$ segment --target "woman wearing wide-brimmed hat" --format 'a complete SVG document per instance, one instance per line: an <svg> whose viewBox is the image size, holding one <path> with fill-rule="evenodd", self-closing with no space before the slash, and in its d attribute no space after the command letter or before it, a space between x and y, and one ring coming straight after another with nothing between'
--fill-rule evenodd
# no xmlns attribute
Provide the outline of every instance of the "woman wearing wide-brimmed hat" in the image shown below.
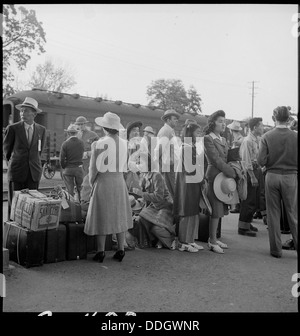
<svg viewBox="0 0 300 336"><path fill-rule="evenodd" d="M227 163L228 145L225 138L221 137L220 133L224 132L226 126L225 119L225 112L221 110L218 110L211 115L208 120L208 125L206 126L204 140L205 154L207 159L208 165L206 172L206 177L208 181L208 198L212 208L212 212L209 225L209 235L208 246L211 251L218 253L224 253L223 249L228 247L227 245L217 240L217 230L220 218L228 214L228 205L217 197L214 190L214 181L217 175L222 172L224 173L226 177L235 178L236 174L234 169Z"/></svg>
<svg viewBox="0 0 300 336"><path fill-rule="evenodd" d="M89 173L89 181L92 187L92 193L85 224L84 232L88 235L97 235L98 252L94 257L95 261L103 262L105 255L105 245L106 235L112 234L116 234L118 243L118 249L113 258L122 261L125 254L124 248L125 232L129 229L133 227L131 207L123 173L126 168L127 158L127 142L118 136L119 129L124 129L120 122L119 116L108 111L103 117L99 117L95 119L96 123L104 129L105 136L92 144L92 152Z"/></svg>

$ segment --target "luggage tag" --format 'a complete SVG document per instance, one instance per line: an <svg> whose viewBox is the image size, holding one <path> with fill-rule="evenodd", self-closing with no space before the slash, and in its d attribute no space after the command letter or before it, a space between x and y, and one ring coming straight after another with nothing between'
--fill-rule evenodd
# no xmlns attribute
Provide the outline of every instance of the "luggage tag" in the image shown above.
<svg viewBox="0 0 300 336"><path fill-rule="evenodd" d="M61 205L63 209L65 209L69 208L69 205L64 195L63 194Z"/></svg>

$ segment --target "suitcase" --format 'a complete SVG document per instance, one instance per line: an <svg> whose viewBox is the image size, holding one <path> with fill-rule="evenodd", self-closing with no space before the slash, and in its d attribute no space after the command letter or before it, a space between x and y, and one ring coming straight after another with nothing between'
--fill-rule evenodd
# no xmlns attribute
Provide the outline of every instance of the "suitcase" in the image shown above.
<svg viewBox="0 0 300 336"><path fill-rule="evenodd" d="M71 222L73 223L63 223L66 227L66 260L86 259L87 257L87 237L85 233L84 232L84 223L79 223L75 222L75 223Z"/></svg>
<svg viewBox="0 0 300 336"><path fill-rule="evenodd" d="M3 235L4 243L4 247L9 250L9 259L19 264L28 268L35 266L42 266L44 262L44 250L45 246L46 230L38 231L33 231L29 229L22 227L15 222L9 221L4 222L4 230Z"/></svg>
<svg viewBox="0 0 300 336"><path fill-rule="evenodd" d="M97 241L96 236L92 236L86 235L87 237L87 253L93 253L97 252ZM110 251L113 249L112 246L112 235L108 235L106 236L105 251Z"/></svg>
<svg viewBox="0 0 300 336"><path fill-rule="evenodd" d="M210 217L207 215L203 213L200 213L199 216L199 221L198 236L198 240L202 242L208 242L209 234L209 221ZM219 220L217 232L217 238L219 239L221 236L221 219L222 221L221 217Z"/></svg>
<svg viewBox="0 0 300 336"><path fill-rule="evenodd" d="M50 263L64 261L66 260L66 226L61 224L55 229L48 229L46 232L45 253L44 262L46 263Z"/></svg>
<svg viewBox="0 0 300 336"><path fill-rule="evenodd" d="M79 224L83 220L81 207L80 203L76 202L74 202L71 200L67 200L69 207L65 209L62 207L61 209L59 221L60 223L75 222L79 222Z"/></svg>

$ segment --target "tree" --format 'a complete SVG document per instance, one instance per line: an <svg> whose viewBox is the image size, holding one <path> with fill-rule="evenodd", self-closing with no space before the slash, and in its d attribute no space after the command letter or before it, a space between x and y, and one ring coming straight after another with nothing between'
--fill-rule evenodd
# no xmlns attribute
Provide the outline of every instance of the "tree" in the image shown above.
<svg viewBox="0 0 300 336"><path fill-rule="evenodd" d="M193 114L201 112L201 99L195 88L192 85L187 93L185 89L183 84L181 80L175 79L157 79L159 80L152 81L151 85L147 87L147 94L150 106L156 106L164 110L170 109L174 109L180 113L193 113Z"/></svg>
<svg viewBox="0 0 300 336"><path fill-rule="evenodd" d="M30 54L36 50L38 54L45 53L44 44L46 43L45 34L41 22L38 21L34 10L29 11L22 6L16 9L14 5L3 5L3 39L2 37L3 45L3 95L4 97L15 92L15 90L12 85L14 80L14 76L11 70L11 67L16 65L19 70L24 70L31 57Z"/></svg>
<svg viewBox="0 0 300 336"><path fill-rule="evenodd" d="M65 67L61 66L55 66L52 60L49 59L43 64L38 65L35 71L32 75L29 84L33 89L33 87L37 88L52 91L62 92L63 91L65 92L74 86L76 83L73 76L69 70Z"/></svg>
<svg viewBox="0 0 300 336"><path fill-rule="evenodd" d="M201 114L202 112L201 106L202 100L200 96L194 87L192 84L187 92L188 100L188 104L186 108L186 112L188 113L195 114L193 115Z"/></svg>

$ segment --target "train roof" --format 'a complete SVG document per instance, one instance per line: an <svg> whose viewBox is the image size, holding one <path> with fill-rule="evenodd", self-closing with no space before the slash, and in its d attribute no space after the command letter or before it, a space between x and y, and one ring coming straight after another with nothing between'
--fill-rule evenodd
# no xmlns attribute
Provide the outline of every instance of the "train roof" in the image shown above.
<svg viewBox="0 0 300 336"><path fill-rule="evenodd" d="M81 111L87 111L87 110L95 112L98 110L101 115L109 111L118 114L122 119L122 115L130 116L133 120L137 120L140 118L152 116L156 119L160 119L165 110L159 108L154 106L146 106L136 103L128 103L117 100L115 101L104 99L100 97L92 98L94 97L81 96L78 94L63 93L39 89L31 89L33 90L21 91L5 99L11 101L15 105L23 102L26 97L31 97L37 100L39 104L39 108L44 109L50 108L55 109L55 108L69 110L75 109ZM207 116L201 115L195 115L184 113L180 119L184 120L189 119L195 120L201 125L207 125Z"/></svg>

